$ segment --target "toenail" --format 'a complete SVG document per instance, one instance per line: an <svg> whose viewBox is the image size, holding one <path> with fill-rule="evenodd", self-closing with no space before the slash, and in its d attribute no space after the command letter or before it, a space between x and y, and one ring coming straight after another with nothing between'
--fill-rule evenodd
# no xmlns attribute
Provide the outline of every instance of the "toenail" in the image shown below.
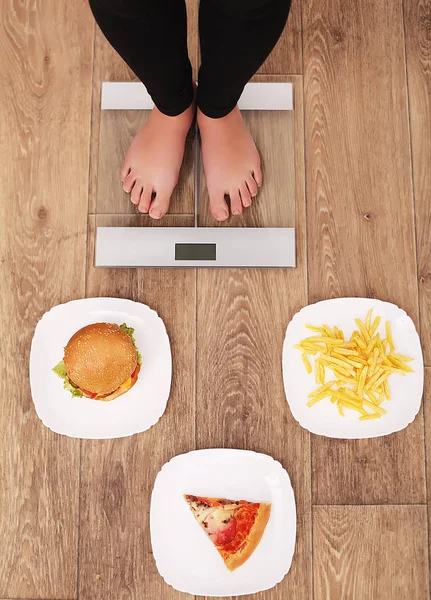
<svg viewBox="0 0 431 600"><path fill-rule="evenodd" d="M226 211L221 211L216 214L216 215L218 219L224 219L228 216L227 215Z"/></svg>
<svg viewBox="0 0 431 600"><path fill-rule="evenodd" d="M161 213L158 211L151 211L150 216L154 217L152 218L157 218L157 219L161 217Z"/></svg>

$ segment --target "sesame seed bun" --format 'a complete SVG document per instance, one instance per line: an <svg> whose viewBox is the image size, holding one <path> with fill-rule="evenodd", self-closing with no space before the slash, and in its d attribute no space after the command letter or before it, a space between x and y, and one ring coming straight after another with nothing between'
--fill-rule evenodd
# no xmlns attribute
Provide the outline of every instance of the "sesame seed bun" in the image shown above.
<svg viewBox="0 0 431 600"><path fill-rule="evenodd" d="M82 390L97 394L109 394L113 392L130 377L137 367L137 352L130 337L116 324L104 323L96 323L87 326L76 332L69 341L65 348L64 359L67 374L71 382Z"/></svg>

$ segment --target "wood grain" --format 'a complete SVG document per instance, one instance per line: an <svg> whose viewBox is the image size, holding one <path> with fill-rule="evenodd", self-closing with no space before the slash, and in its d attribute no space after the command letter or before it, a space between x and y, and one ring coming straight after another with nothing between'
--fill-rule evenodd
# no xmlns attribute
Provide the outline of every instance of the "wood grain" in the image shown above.
<svg viewBox="0 0 431 600"><path fill-rule="evenodd" d="M420 320L425 364L431 366L431 170L430 166L431 158L431 4L429 0L404 0L404 8L407 60L407 68L410 114L414 190L416 214L416 229L418 261Z"/></svg>
<svg viewBox="0 0 431 600"><path fill-rule="evenodd" d="M130 200L130 195L124 192L119 176L120 171L126 153L136 133L149 117L150 111L145 110L135 111L127 111L107 110L101 112L100 133L97 186L97 197L95 213L100 214L126 214L137 214L137 208ZM186 139L184 160L181 169L179 181L173 193L168 213L194 213L194 153L195 129L193 125Z"/></svg>
<svg viewBox="0 0 431 600"><path fill-rule="evenodd" d="M295 117L297 132L294 143L294 173L296 192L297 268L280 270L253 270L249 269L203 270L198 271L197 352L197 444L199 448L216 447L244 448L269 454L281 462L291 477L297 503L298 531L296 552L290 572L279 586L255 596L243 596L248 600L255 598L259 600L311 599L310 476L309 433L297 426L288 408L284 393L281 372L281 351L286 325L296 311L306 304L306 272L302 94L301 77L295 81ZM272 186L271 178L267 175L265 185Z"/></svg>
<svg viewBox="0 0 431 600"><path fill-rule="evenodd" d="M96 212L97 196L99 176L98 175L101 117L101 95L102 83L105 81L135 81L138 79L108 42L98 26L94 23L95 33L93 71L92 119L91 129L90 168L89 211L91 214Z"/></svg>
<svg viewBox="0 0 431 600"><path fill-rule="evenodd" d="M9 0L2 3L0 11L0 80L1 84L0 159L2 175L0 179L0 361L0 429L2 433L0 445L0 597L21 597L71 598L76 597L79 442L53 433L43 426L36 416L31 399L28 378L28 365L30 345L35 326L42 314L54 305L84 294L85 251L91 98L92 20L86 2L81 0L63 5L51 0L22 3Z"/></svg>
<svg viewBox="0 0 431 600"><path fill-rule="evenodd" d="M425 373L424 392L423 403L426 438L425 436L426 450L426 460L427 492L428 516L428 532L429 554L431 560L431 539L430 535L431 529L431 368L426 368Z"/></svg>
<svg viewBox="0 0 431 600"><path fill-rule="evenodd" d="M302 59L301 13L301 6L302 0L292 0L291 8L287 23L282 34L275 47L258 72L264 74L273 75L302 74L303 70Z"/></svg>
<svg viewBox="0 0 431 600"><path fill-rule="evenodd" d="M198 68L200 60L198 24L199 0L186 0L187 18L188 53L192 65L193 77L195 81L197 80Z"/></svg>
<svg viewBox="0 0 431 600"><path fill-rule="evenodd" d="M341 506L339 507L314 507L313 514L314 596L314 600L362 600L366 598L377 600L389 599L404 600L427 600L429 596L427 538L426 525L426 506L368 506Z"/></svg>
<svg viewBox="0 0 431 600"><path fill-rule="evenodd" d="M304 5L303 18L304 27L305 105L308 220L309 296L311 302L326 298L346 296L376 297L399 304L418 324L418 301L415 252L414 215L410 154L401 1L385 0L377 4L371 1L312 0ZM319 504L360 503L400 503L421 502L425 500L423 429L421 415L405 432L379 439L349 442L313 437L313 502Z"/></svg>
<svg viewBox="0 0 431 600"><path fill-rule="evenodd" d="M264 175L264 183L252 205L239 216L230 218L223 222L216 221L212 216L209 209L209 197L206 187L202 163L199 170L199 207L198 222L200 226L213 227L294 227L295 221L295 196L296 192L295 179L295 129L298 125L296 111L243 111L242 115L254 138L262 159L262 167ZM253 80L259 82L293 82L296 95L301 92L302 79L298 77L274 76L255 76Z"/></svg>
<svg viewBox="0 0 431 600"><path fill-rule="evenodd" d="M175 455L194 449L195 373L195 269L99 269L93 268L95 216L89 216L89 254L87 284L87 296L120 296L146 303L158 312L165 324L170 338L173 362L173 378L171 394L166 411L160 422L147 432L124 439L82 442L80 545L80 569L79 600L116 599L127 596L130 600L144 598L185 599L191 596L178 593L164 583L157 571L151 550L149 523L150 496L156 475L164 463ZM145 217L118 216L97 216L97 223L101 225L136 225L139 219L142 225ZM170 217L165 225L185 226L191 222L190 217Z"/></svg>

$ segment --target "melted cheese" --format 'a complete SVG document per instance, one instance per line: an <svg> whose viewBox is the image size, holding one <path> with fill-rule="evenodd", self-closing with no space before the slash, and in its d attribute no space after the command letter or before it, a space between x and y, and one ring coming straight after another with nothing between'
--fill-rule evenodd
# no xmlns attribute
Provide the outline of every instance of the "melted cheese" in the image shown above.
<svg viewBox="0 0 431 600"><path fill-rule="evenodd" d="M204 505L199 505L196 503L191 503L196 518L200 525L203 526L209 535L217 531L220 531L226 528L229 524L231 517L233 516L236 505L228 505L229 509L218 507L211 507Z"/></svg>

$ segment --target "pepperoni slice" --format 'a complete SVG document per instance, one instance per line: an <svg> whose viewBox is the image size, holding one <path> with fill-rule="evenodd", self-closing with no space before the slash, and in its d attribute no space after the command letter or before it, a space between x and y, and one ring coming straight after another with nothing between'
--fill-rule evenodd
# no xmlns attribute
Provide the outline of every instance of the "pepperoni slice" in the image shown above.
<svg viewBox="0 0 431 600"><path fill-rule="evenodd" d="M229 522L226 526L210 535L213 542L216 546L223 546L231 542L235 538L236 532L236 521L234 517L232 517Z"/></svg>

